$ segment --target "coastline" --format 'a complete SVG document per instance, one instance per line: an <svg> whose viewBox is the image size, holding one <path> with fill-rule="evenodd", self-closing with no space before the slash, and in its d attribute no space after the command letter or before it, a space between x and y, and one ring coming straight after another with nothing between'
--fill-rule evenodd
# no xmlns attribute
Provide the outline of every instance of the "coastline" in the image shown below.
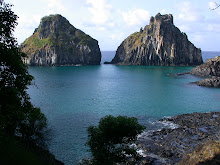
<svg viewBox="0 0 220 165"><path fill-rule="evenodd" d="M177 126L173 128L164 128L160 130L144 132L138 138L137 145L140 151L144 158L141 162L156 164L175 164L182 160L185 155L194 151L195 148L206 142L210 140L219 140L220 135L219 133L220 127L219 122L220 124L220 112L198 113L197 112L190 114L184 114L159 120L159 121L164 122L171 122Z"/></svg>

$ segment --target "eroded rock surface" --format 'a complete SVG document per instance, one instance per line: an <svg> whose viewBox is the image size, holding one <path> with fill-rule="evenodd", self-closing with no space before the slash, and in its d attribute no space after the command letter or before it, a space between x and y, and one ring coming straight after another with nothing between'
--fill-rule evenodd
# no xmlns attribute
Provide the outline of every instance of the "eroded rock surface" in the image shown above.
<svg viewBox="0 0 220 165"><path fill-rule="evenodd" d="M198 66L197 66L190 71L190 75L191 74L199 76L215 76L220 77L220 56L218 56L216 57L211 59L207 59L206 62L207 63L202 64Z"/></svg>
<svg viewBox="0 0 220 165"><path fill-rule="evenodd" d="M220 56L218 56L216 57L211 59L207 59L205 63L195 67L189 73L197 76L210 77L196 82L195 83L200 86L213 87L220 88Z"/></svg>
<svg viewBox="0 0 220 165"><path fill-rule="evenodd" d="M125 39L118 48L115 56L111 62L111 64L128 65L150 65L173 66L194 65L198 65L203 63L201 54L201 50L195 47L188 39L186 34L181 32L173 23L173 18L172 14L166 15L157 14L155 17L151 17L150 22L144 29L141 28L140 32L136 32Z"/></svg>
<svg viewBox="0 0 220 165"><path fill-rule="evenodd" d="M220 78L206 78L206 79L195 82L196 84L200 86L213 87L220 88Z"/></svg>
<svg viewBox="0 0 220 165"><path fill-rule="evenodd" d="M22 51L28 55L24 60L25 63L29 65L41 65L45 66L60 65L99 65L101 60L101 54L99 46L98 41L94 39L80 30L71 25L68 20L60 15L56 14L57 15L52 15L43 17L38 28L34 31L33 35L24 41L21 45Z"/></svg>
<svg viewBox="0 0 220 165"><path fill-rule="evenodd" d="M152 164L164 165L171 164L175 164L181 160L185 155L194 151L196 147L200 145L209 140L218 140L220 136L219 132L220 130L220 112L212 112L210 113L197 113L180 115L175 117L162 119L161 121L166 122L171 122L177 124L179 128L171 129L164 129L157 131L146 132L142 134L139 138L137 143L139 148L143 149L144 160L142 160L140 164L143 164L144 162Z"/></svg>

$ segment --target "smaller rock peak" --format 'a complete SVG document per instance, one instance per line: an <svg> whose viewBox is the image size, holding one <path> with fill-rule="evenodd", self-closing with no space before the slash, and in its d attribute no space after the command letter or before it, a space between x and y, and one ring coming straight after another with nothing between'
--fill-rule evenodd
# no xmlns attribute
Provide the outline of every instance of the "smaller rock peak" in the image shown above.
<svg viewBox="0 0 220 165"><path fill-rule="evenodd" d="M173 18L172 14L168 14L162 15L159 13L154 17L151 17L150 22L150 24L154 23L154 21L160 22L163 23L169 23L173 24Z"/></svg>

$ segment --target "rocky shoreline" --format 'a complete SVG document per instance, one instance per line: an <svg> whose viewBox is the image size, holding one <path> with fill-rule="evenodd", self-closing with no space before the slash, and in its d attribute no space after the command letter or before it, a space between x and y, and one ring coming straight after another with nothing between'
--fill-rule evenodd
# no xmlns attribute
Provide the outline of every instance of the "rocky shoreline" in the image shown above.
<svg viewBox="0 0 220 165"><path fill-rule="evenodd" d="M206 63L200 64L202 65L197 66L190 71L188 72L180 73L176 74L176 76L180 76L182 75L189 74L201 77L206 79L204 79L194 82L191 83L193 84L197 84L199 86L211 87L220 88L220 56L216 56L215 58L209 59L206 60Z"/></svg>
<svg viewBox="0 0 220 165"><path fill-rule="evenodd" d="M216 56L215 58L209 59L206 60L206 63L202 64L198 66L197 66L190 71L189 74L196 75L196 76L209 77L207 78L196 82L194 83L200 86L213 87L220 88L220 56Z"/></svg>
<svg viewBox="0 0 220 165"><path fill-rule="evenodd" d="M200 86L212 87L219 88L220 88L220 77L216 77L218 78L207 78L203 80L197 81L194 83Z"/></svg>
<svg viewBox="0 0 220 165"><path fill-rule="evenodd" d="M170 122L177 125L177 128L173 129L166 129L164 128L160 130L156 131L151 131L142 133L139 137L137 142L137 146L141 149L141 152L144 157L140 164L153 164L160 165L175 164L179 162L185 155L194 151L196 147L200 145L209 140L218 140L220 136L220 112L212 112L208 113L202 113L184 114L169 118L165 118L160 120L162 122Z"/></svg>

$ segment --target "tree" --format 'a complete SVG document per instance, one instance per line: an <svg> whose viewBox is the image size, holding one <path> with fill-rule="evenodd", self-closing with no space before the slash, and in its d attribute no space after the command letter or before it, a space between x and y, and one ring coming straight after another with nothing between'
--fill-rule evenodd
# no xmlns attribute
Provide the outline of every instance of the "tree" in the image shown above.
<svg viewBox="0 0 220 165"><path fill-rule="evenodd" d="M16 39L13 36L14 29L18 25L17 20L18 16L11 10L12 5L6 3L2 0L0 0L0 99L0 133L4 135L11 136L21 137L25 141L35 141L41 137L42 137L42 130L46 128L47 123L46 118L40 111L40 109L36 108L31 104L29 95L27 93L28 85L30 85L33 78L28 72L27 67L21 59L27 55L21 52Z"/></svg>
<svg viewBox="0 0 220 165"><path fill-rule="evenodd" d="M213 10L215 10L220 7L220 5L218 3L214 2L210 2L210 7L211 5L210 9Z"/></svg>
<svg viewBox="0 0 220 165"><path fill-rule="evenodd" d="M131 145L136 139L137 135L141 133L145 128L144 126L139 124L136 118L132 117L131 118L123 116L121 116L115 117L110 115L101 119L98 126L90 126L88 129L88 140L87 144L90 148L91 151L94 158L93 161L94 164L112 164L117 162L121 162L125 161L128 155L134 158L138 158L138 155L135 148L133 147L132 149Z"/></svg>

